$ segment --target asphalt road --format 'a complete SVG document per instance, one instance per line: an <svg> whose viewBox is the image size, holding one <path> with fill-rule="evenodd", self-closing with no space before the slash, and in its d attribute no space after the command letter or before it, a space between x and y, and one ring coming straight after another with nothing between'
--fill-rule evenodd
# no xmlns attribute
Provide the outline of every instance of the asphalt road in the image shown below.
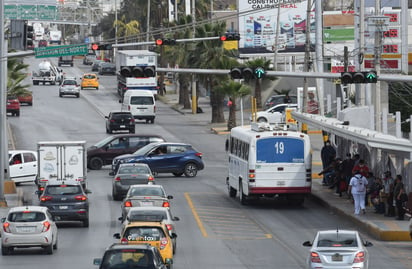
<svg viewBox="0 0 412 269"><path fill-rule="evenodd" d="M241 206L237 200L228 197L225 182L227 170L224 143L226 137L212 134L209 125L210 119L181 114L161 102L157 102L157 116L155 124L136 123L136 132L161 134L166 140L190 143L204 154L205 170L199 172L196 178L175 177L170 174L160 174L156 179L157 184L162 184L168 193L174 196L172 203L172 212L181 219L177 224L177 250L174 261L174 269L205 268L304 268L308 249L302 246L302 242L313 238L315 232L320 229L357 229L355 225L333 214L321 206L309 200L302 206L292 207L281 201L264 201L248 206ZM82 90L80 98L69 97L58 98L58 86L41 85L32 87L34 94L34 103L32 107L22 107L21 117L8 117L15 135L17 148L35 150L37 142L41 140L86 140L89 146L105 137L104 115L107 110L120 108L115 88L115 76L100 76L100 90ZM97 268L91 264L94 257L100 257L107 246L116 241L111 235L119 231L120 202L113 201L111 197L111 178L108 174L110 168L106 167L98 171L89 171L88 176L89 187L92 192L89 196L91 203L89 228L83 228L78 223L65 223L59 225L59 249L51 256L47 256L37 249L21 249L11 256L0 257L0 267L9 269L38 268L51 267L63 269L80 268ZM362 234L368 239L374 242L375 246L369 249L371 260L371 268L412 268L409 258L412 247L403 243L377 242ZM63 67L68 76L80 77L83 72L90 71L90 67L84 66L77 60L74 67ZM38 201L34 193L34 183L19 186L35 205ZM41 60L30 60L32 65Z"/></svg>

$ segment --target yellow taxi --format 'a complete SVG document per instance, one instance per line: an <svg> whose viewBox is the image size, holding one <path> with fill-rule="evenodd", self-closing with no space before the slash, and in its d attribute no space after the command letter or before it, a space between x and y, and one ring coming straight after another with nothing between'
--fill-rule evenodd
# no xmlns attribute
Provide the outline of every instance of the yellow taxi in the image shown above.
<svg viewBox="0 0 412 269"><path fill-rule="evenodd" d="M99 84L98 77L96 74L92 73L86 73L85 75L84 73L81 79L81 83L80 85L82 90L85 88L95 88L97 91L99 88Z"/></svg>
<svg viewBox="0 0 412 269"><path fill-rule="evenodd" d="M163 260L165 264L167 264L170 269L173 263L173 246L172 239L178 236L174 233L170 233L167 228L166 224L160 221L134 221L124 226L121 233L117 233L113 235L114 238L119 239L122 244L149 244L155 247L159 250Z"/></svg>

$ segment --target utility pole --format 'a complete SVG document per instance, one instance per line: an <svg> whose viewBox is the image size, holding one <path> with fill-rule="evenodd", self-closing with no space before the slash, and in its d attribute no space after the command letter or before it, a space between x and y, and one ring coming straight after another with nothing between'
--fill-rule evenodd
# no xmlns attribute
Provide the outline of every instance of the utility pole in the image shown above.
<svg viewBox="0 0 412 269"><path fill-rule="evenodd" d="M0 20L1 24L0 37L0 105L0 168L0 207L6 207L7 205L4 194L4 185L6 174L6 163L8 160L8 142L6 128L7 130L6 117L6 106L3 104L6 104L7 70L7 49L5 39L3 23L4 21L4 0L0 0Z"/></svg>
<svg viewBox="0 0 412 269"><path fill-rule="evenodd" d="M381 70L380 66L382 42L382 28L384 25L384 20L380 20L381 24L379 26L377 22L374 43L375 50L374 53L374 65L378 78ZM381 118L382 118L381 97L381 84L379 79L375 85L375 105L376 121L375 130L381 133L382 129ZM380 0L376 0L375 5L375 14L376 16L380 15L381 2Z"/></svg>
<svg viewBox="0 0 412 269"><path fill-rule="evenodd" d="M278 51L279 41L280 23L280 5L278 5L277 15L276 28L275 38L274 53L274 70L278 70L277 67L277 59Z"/></svg>
<svg viewBox="0 0 412 269"><path fill-rule="evenodd" d="M309 70L310 54L310 23L308 23L308 20L310 20L311 5L311 1L309 0L307 2L306 23L306 35L305 46L304 67L304 72L308 72ZM308 82L306 76L304 79L303 91L302 106L302 112L307 113L308 111L307 101L308 95ZM303 123L302 126L302 132L307 133L307 124Z"/></svg>
<svg viewBox="0 0 412 269"><path fill-rule="evenodd" d="M197 112L197 99L195 75L193 72L192 77L192 114L196 114ZM191 6L192 12L193 32L193 38L195 38L196 32L196 16L195 11L196 13L195 4L195 0L190 1L192 2Z"/></svg>
<svg viewBox="0 0 412 269"><path fill-rule="evenodd" d="M148 0L147 13L147 19L146 34L146 42L149 42L149 38L150 26L150 14L151 10L150 8L151 4L151 0Z"/></svg>

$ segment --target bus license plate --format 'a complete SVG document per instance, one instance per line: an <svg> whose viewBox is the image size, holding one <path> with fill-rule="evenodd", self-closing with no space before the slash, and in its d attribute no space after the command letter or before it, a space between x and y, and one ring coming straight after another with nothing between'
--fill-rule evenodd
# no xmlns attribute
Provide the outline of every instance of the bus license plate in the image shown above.
<svg viewBox="0 0 412 269"><path fill-rule="evenodd" d="M277 181L277 186L285 186L285 181Z"/></svg>

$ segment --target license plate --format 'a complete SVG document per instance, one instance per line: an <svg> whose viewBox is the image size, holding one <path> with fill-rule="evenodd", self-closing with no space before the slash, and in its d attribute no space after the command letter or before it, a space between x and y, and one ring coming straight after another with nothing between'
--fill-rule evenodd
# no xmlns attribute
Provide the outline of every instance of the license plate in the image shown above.
<svg viewBox="0 0 412 269"><path fill-rule="evenodd" d="M339 254L337 254L337 253L332 256L332 261L337 261L335 262L342 261L343 260L343 256Z"/></svg>
<svg viewBox="0 0 412 269"><path fill-rule="evenodd" d="M153 202L141 202L142 206L152 206L153 204Z"/></svg>
<svg viewBox="0 0 412 269"><path fill-rule="evenodd" d="M35 227L31 226L27 227L18 227L18 232L23 233L31 233L35 231Z"/></svg>
<svg viewBox="0 0 412 269"><path fill-rule="evenodd" d="M68 209L68 206L59 206L59 209L64 209L62 210L67 209Z"/></svg>
<svg viewBox="0 0 412 269"><path fill-rule="evenodd" d="M120 125L120 128L125 128L127 126L123 125Z"/></svg>
<svg viewBox="0 0 412 269"><path fill-rule="evenodd" d="M285 181L278 181L277 184L279 186L284 186L285 185Z"/></svg>
<svg viewBox="0 0 412 269"><path fill-rule="evenodd" d="M140 112L144 112L146 110L144 109L140 109Z"/></svg>

